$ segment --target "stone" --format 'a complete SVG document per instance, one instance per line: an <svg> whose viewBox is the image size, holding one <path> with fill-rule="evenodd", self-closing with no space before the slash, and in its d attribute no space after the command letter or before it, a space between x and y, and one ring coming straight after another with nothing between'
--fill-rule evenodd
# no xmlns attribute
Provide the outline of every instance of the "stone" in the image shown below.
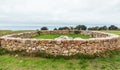
<svg viewBox="0 0 120 70"><path fill-rule="evenodd" d="M60 49L60 46L56 45L55 46L54 48L56 49Z"/></svg>
<svg viewBox="0 0 120 70"><path fill-rule="evenodd" d="M68 50L64 50L63 52L64 54L68 54L69 51Z"/></svg>
<svg viewBox="0 0 120 70"><path fill-rule="evenodd" d="M18 57L18 54L16 54L15 57Z"/></svg>
<svg viewBox="0 0 120 70"><path fill-rule="evenodd" d="M57 40L70 40L74 38L66 36L65 36L61 36L57 38L54 39Z"/></svg>
<svg viewBox="0 0 120 70"><path fill-rule="evenodd" d="M42 51L46 50L44 49L46 48L41 48Z"/></svg>
<svg viewBox="0 0 120 70"><path fill-rule="evenodd" d="M79 46L74 46L75 49L79 49Z"/></svg>
<svg viewBox="0 0 120 70"><path fill-rule="evenodd" d="M61 41L56 41L56 44L61 44Z"/></svg>
<svg viewBox="0 0 120 70"><path fill-rule="evenodd" d="M37 50L34 48L36 47L32 48L32 52L33 51Z"/></svg>
<svg viewBox="0 0 120 70"><path fill-rule="evenodd" d="M74 49L70 49L71 54L72 53L74 53L78 50Z"/></svg>
<svg viewBox="0 0 120 70"><path fill-rule="evenodd" d="M83 40L85 39L79 38L74 38L74 40Z"/></svg>

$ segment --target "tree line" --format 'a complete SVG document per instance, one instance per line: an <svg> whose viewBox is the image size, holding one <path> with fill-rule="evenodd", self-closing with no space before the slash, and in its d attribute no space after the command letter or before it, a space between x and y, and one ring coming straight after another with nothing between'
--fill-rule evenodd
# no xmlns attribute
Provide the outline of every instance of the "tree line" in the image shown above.
<svg viewBox="0 0 120 70"><path fill-rule="evenodd" d="M118 28L118 27L114 25L110 25L109 27L105 26L98 26L92 27L88 27L84 25L78 25L74 27L69 27L65 26L65 27L54 28L53 30L120 30L120 28ZM46 27L42 27L41 30L50 30Z"/></svg>

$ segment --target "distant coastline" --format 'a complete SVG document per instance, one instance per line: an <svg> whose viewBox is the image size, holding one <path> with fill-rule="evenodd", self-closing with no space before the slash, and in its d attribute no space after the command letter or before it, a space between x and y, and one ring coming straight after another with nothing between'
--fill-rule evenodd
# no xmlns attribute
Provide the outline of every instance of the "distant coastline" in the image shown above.
<svg viewBox="0 0 120 70"><path fill-rule="evenodd" d="M31 26L0 26L0 30L34 30L39 29L44 26L33 26L29 25ZM48 27L49 30L53 30L54 28L65 27L63 26L71 27L69 26L75 27L77 25L57 25L59 26L54 25L56 26L50 25L47 26L47 25L44 27ZM89 27L102 26L103 26L105 25L87 25L85 26ZM116 25L116 26L120 28L120 25ZM110 26L111 25L106 25L106 26Z"/></svg>

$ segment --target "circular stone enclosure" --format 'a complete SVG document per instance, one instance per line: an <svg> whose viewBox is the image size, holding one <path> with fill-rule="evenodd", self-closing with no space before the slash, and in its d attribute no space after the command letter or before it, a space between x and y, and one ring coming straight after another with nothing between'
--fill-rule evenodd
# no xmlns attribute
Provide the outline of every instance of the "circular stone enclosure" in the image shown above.
<svg viewBox="0 0 120 70"><path fill-rule="evenodd" d="M119 35L112 34L98 31L80 31L81 34L86 35L90 35L88 36L93 37L95 38L83 39L72 39L68 40L66 39L62 40L48 39L32 39L29 37L36 36L39 34L36 32L27 32L15 34L7 35L0 37L0 45L1 47L11 51L16 50L24 50L29 53L34 52L43 52L54 55L59 55L68 56L77 54L81 53L84 54L88 54L92 55L96 53L99 53L104 52L108 50L114 50L120 48L119 43ZM46 31L44 30L40 32L43 34L74 34L74 31L66 30L62 30Z"/></svg>

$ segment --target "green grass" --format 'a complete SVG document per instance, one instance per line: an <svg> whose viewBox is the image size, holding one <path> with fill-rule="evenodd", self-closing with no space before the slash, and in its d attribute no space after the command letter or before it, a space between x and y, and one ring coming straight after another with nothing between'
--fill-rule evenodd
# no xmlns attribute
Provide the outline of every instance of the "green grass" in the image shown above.
<svg viewBox="0 0 120 70"><path fill-rule="evenodd" d="M66 35L58 34L42 34L34 37L31 38L35 38L40 39L38 38L43 39L54 39L60 36L66 36L74 38L81 38L86 39L91 37L87 35L75 34L64 34Z"/></svg>
<svg viewBox="0 0 120 70"><path fill-rule="evenodd" d="M110 31L105 31L103 32L113 33L111 34L116 34L120 35L120 31L115 30L117 31L113 30L108 30Z"/></svg>
<svg viewBox="0 0 120 70"><path fill-rule="evenodd" d="M0 70L120 70L120 52L115 52L111 54L114 56L108 57L99 57L92 59L87 59L83 58L79 59L68 59L70 60L61 58L59 59L54 59L56 58L51 59L39 57L25 57L19 56L17 57L12 55L6 54L4 50L0 50ZM114 33L119 35L120 31L108 31L106 32ZM10 31L6 32L6 35L8 32ZM5 31L1 32L4 33L4 32ZM12 32L14 32L13 30Z"/></svg>
<svg viewBox="0 0 120 70"><path fill-rule="evenodd" d="M58 59L54 59L53 57L52 59L37 57L28 57L14 56L6 54L2 55L0 55L0 70L62 70L60 69L65 70L119 70L120 68L120 54L118 54L116 55L115 53L114 57L100 57L92 59L71 59L67 60L62 58Z"/></svg>
<svg viewBox="0 0 120 70"><path fill-rule="evenodd" d="M26 32L35 31L33 30L19 30L15 31L9 30L0 30L0 36L2 36L8 34L17 33Z"/></svg>

